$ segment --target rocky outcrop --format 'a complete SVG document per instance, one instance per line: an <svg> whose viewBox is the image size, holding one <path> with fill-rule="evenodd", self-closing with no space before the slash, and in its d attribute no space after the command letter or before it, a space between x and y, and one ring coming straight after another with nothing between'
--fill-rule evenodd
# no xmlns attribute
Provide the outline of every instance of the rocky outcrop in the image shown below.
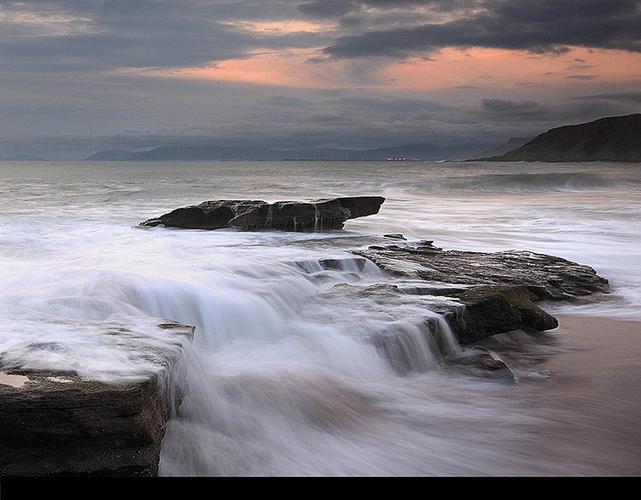
<svg viewBox="0 0 641 500"><path fill-rule="evenodd" d="M414 301L445 318L460 343L464 345L471 344L490 336L519 329L530 332L550 330L558 327L558 321L535 303L542 300L569 300L573 298L608 291L608 281L600 276L591 268L557 257L522 251L513 251L489 253L458 251L445 251L433 245L431 241L421 241L414 243L371 246L365 250L353 250L353 254L369 259L383 270L398 278L398 285L385 284L356 287L361 295L386 294L385 301L393 305L400 295L404 295L403 301ZM427 297L443 297L449 300L431 300Z"/></svg>
<svg viewBox="0 0 641 500"><path fill-rule="evenodd" d="M376 196L363 196L359 197L345 197L312 201L313 202L281 201L270 204L263 201L241 200L229 200L209 201L193 206L180 208L159 217L142 222L139 226L148 227L160 226L189 229L201 229L212 230L226 228L234 228L253 231L258 231L275 229L289 231L317 231L342 229L346 220L377 214L385 198Z"/></svg>
<svg viewBox="0 0 641 500"><path fill-rule="evenodd" d="M112 380L109 373L100 373L95 377L82 377L64 366L54 369L31 368L11 360L11 353L0 358L0 476L85 475L129 475L152 476L157 474L161 441L165 432L165 426L173 407L179 403L180 395L175 390L175 378L180 376L178 367L182 351L182 343L192 339L194 328L171 322L159 324L154 346L162 339L171 350L147 348L141 355L155 364L155 369L130 377ZM115 328L104 331L117 343L120 337L135 337L134 332ZM136 356L125 342L124 346L131 356ZM41 345L32 344L30 349L42 349Z"/></svg>
<svg viewBox="0 0 641 500"><path fill-rule="evenodd" d="M437 340L440 333L438 320L428 313L437 313L448 323L458 342L463 345L472 344L490 336L519 329L530 332L535 332L553 329L558 326L557 320L534 303L539 299L525 287L517 286L475 286L465 289L450 287L432 287L408 286L399 281L399 284L377 284L364 286L341 284L332 288L331 293L342 297L344 301L354 302L363 299L369 299L386 306L387 314L394 317L397 310L402 312L402 305L413 304L426 311L426 317L413 319L415 321L424 323L429 334L438 336L433 339L442 344L444 340ZM384 335L369 339L385 352L395 340ZM401 315L396 319L400 321L410 319ZM442 347L436 346L435 351L443 351Z"/></svg>
<svg viewBox="0 0 641 500"><path fill-rule="evenodd" d="M489 253L452 250L446 251L434 246L432 241L425 240L408 244L398 244L379 246L372 246L364 250L356 250L352 253L369 259L382 269L396 276L414 278L430 282L464 285L483 285L524 286L539 299L562 300L608 291L609 287L608 280L598 276L595 269L558 257L526 251L508 251Z"/></svg>

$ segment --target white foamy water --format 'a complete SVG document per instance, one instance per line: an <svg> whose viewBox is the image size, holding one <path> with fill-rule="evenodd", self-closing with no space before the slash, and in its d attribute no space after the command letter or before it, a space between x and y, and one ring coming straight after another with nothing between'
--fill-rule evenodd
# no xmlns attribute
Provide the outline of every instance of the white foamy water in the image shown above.
<svg viewBox="0 0 641 500"><path fill-rule="evenodd" d="M192 163L0 163L0 363L17 361L35 368L70 366L86 378L126 379L151 370L144 351L167 352L178 347L155 334L158 319L170 319L196 326L195 339L186 352L189 392L169 426L161 456L162 475L383 474L574 474L602 472L592 464L554 453L536 438L547 423L544 409L532 409L514 394L527 388L466 377L444 367L443 357L459 349L446 324L422 303L388 305L372 298L354 299L340 293L333 285L382 283L387 279L370 263L362 267L346 252L389 232L401 232L411 238L429 238L441 247L480 250L527 249L562 256L594 267L612 282L613 293L604 301L561 307L566 311L631 319L641 319L641 166L608 164L503 165L430 163L230 162ZM136 223L180 206L213 199L248 198L270 201L379 193L388 198L378 215L348 222L344 232L310 234L185 231L135 228ZM106 326L134 331L138 349L112 343L99 331ZM392 348L403 366L391 364L374 340L395 338ZM338 269L324 269L318 261L328 258L344 259ZM557 347L545 343L531 348L545 353ZM64 349L28 349L53 342Z"/></svg>

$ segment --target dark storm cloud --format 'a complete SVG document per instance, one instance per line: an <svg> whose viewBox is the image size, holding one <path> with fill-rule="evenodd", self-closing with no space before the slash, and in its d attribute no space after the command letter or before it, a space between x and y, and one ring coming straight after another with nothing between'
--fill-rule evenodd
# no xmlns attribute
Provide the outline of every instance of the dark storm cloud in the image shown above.
<svg viewBox="0 0 641 500"><path fill-rule="evenodd" d="M357 5L350 0L317 0L312 2L301 4L298 7L301 12L311 16L324 18L339 17L351 12L357 9Z"/></svg>
<svg viewBox="0 0 641 500"><path fill-rule="evenodd" d="M577 123L589 121L608 116L622 115L641 112L641 93L637 92L627 92L629 93L592 95L543 102L531 101L522 101L494 98L486 98L481 100L481 109L474 111L470 110L470 114L477 117L481 122L486 123L496 122L506 126L518 126L525 129L536 127L541 129L545 129L570 123Z"/></svg>
<svg viewBox="0 0 641 500"><path fill-rule="evenodd" d="M307 15L320 18L330 18L343 16L350 13L362 11L365 8L374 8L387 10L411 7L426 6L434 9L448 12L462 8L463 6L468 7L472 4L477 3L473 0L408 0L316 0L305 3L301 3L298 7L301 12Z"/></svg>
<svg viewBox="0 0 641 500"><path fill-rule="evenodd" d="M245 30L238 21L254 21L288 19L299 14L295 3L286 0L219 2L147 0L125 1L66 0L50 1L16 2L0 0L3 16L0 21L4 36L0 40L0 62L4 68L23 69L36 69L40 71L101 70L121 67L166 68L200 66L222 59L244 57L249 51L258 48L316 47L322 37L302 33L266 35Z"/></svg>
<svg viewBox="0 0 641 500"><path fill-rule="evenodd" d="M641 52L641 2L637 0L509 0L488 0L472 4L477 10L461 10L460 4L455 10L461 15L447 22L431 23L418 17L414 26L369 31L340 37L336 42L323 50L326 55L336 58L353 58L373 56L405 57L414 54L434 51L447 47L478 47L525 50L535 53L563 53L572 45L597 48L620 49ZM394 6L395 2L380 2L382 7L388 4ZM433 2L423 2L431 6Z"/></svg>

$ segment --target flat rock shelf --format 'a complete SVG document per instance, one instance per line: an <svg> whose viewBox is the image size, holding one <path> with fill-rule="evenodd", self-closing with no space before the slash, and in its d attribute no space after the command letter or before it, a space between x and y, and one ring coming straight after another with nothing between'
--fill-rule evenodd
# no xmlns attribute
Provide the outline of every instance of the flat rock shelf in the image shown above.
<svg viewBox="0 0 641 500"><path fill-rule="evenodd" d="M318 231L342 229L346 220L377 214L385 198L378 196L360 196L317 200L309 202L291 201L279 201L271 204L264 201L248 200L228 200L206 201L198 205L179 208L161 216L141 222L138 226L145 227L161 226L184 229L197 229L212 230L230 228L252 231L275 230L298 231Z"/></svg>
<svg viewBox="0 0 641 500"><path fill-rule="evenodd" d="M112 337L121 349L131 350L136 357L136 344L140 345L137 353L151 364L135 373L91 372L80 376L75 369L63 366L55 369L39 367L37 363L30 363L28 353L44 349L63 351L70 346L62 344L32 344L22 347L13 360L11 351L0 358L0 476L86 475L129 476L157 476L161 444L167 421L182 397L176 379L181 376L179 368L184 343L192 339L195 328L172 322L157 323L154 335L155 346L146 345L136 333L124 328L104 328L103 334Z"/></svg>
<svg viewBox="0 0 641 500"><path fill-rule="evenodd" d="M387 284L353 287L351 293L385 295L389 303L396 301L424 300L425 296L446 298L451 300L430 300L427 307L444 316L461 344L471 344L489 336L519 329L532 332L549 330L558 327L558 321L535 303L542 301L568 301L579 297L609 292L609 281L598 275L594 269L557 257L525 251L509 251L488 253L452 250L447 252L433 245L432 241L423 240L415 242L403 242L387 245L372 245L366 249L352 250L353 254L367 259L398 280L398 284Z"/></svg>

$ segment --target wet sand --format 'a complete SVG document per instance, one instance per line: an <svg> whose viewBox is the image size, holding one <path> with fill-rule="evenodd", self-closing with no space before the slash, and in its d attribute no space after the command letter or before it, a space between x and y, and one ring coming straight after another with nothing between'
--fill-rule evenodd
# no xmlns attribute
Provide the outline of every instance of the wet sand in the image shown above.
<svg viewBox="0 0 641 500"><path fill-rule="evenodd" d="M641 475L641 322L564 315L558 317L561 327L553 334L558 335L559 345L570 350L551 355L545 363L545 368L551 371L551 376L544 381L528 384L527 403L532 409L542 413L548 421L541 433L537 447L567 474L620 475Z"/></svg>
<svg viewBox="0 0 641 500"><path fill-rule="evenodd" d="M5 385L14 387L19 388L23 386L28 380L28 377L19 375L11 375L4 372L0 372L0 385Z"/></svg>

